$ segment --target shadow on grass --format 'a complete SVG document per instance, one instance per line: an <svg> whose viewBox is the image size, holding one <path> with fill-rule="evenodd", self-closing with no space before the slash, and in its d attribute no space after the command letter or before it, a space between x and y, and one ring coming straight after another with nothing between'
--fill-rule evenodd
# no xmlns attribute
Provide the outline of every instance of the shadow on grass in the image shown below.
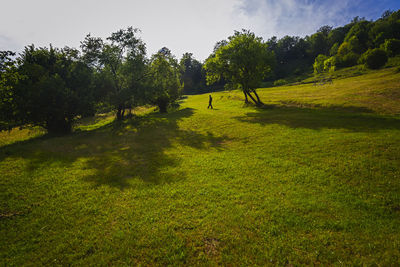
<svg viewBox="0 0 400 267"><path fill-rule="evenodd" d="M42 138L28 142L29 146L11 145L1 150L7 149L12 154L0 153L0 161L9 156L29 159L27 170L32 171L42 167L57 166L68 168L76 163L83 172L81 174L84 180L92 183L96 186L107 185L123 189L131 186L131 180L138 179L144 182L154 184L174 182L185 178L184 168L180 168L181 163L176 151L172 154L167 150L176 145L180 147L190 147L196 149L222 149L223 142L228 138L224 136L218 138L211 133L200 133L196 131L181 129L178 122L193 115L193 109L187 108L167 114L157 114L153 113L145 116L141 116L121 122L115 121L95 130L78 132L68 136L53 138Z"/></svg>
<svg viewBox="0 0 400 267"><path fill-rule="evenodd" d="M400 130L400 119L392 117L386 117L375 114L370 114L371 110L357 107L338 107L334 106L326 108L320 107L308 108L288 106L266 105L262 108L258 108L255 112L250 112L243 116L234 118L242 122L257 123L262 125L275 124L284 125L291 128L302 128L318 130L323 128L334 129L343 129L355 132L370 132L393 129Z"/></svg>

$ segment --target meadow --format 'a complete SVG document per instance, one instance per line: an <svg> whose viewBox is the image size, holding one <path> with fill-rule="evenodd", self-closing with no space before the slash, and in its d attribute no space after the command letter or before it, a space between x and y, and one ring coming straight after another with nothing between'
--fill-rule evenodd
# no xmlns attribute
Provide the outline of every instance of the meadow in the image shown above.
<svg viewBox="0 0 400 267"><path fill-rule="evenodd" d="M117 123L111 113L80 121L72 135L51 137L37 128L0 132L0 264L8 266L33 265L241 265L397 265L400 261L400 72L393 67L359 76L335 79L332 84L319 85L307 84L259 89L260 97L266 105L262 108L243 104L243 93L236 91L212 92L214 109L207 109L208 94L189 96L181 101L180 107L165 114L156 113L151 107L138 109L132 119Z"/></svg>

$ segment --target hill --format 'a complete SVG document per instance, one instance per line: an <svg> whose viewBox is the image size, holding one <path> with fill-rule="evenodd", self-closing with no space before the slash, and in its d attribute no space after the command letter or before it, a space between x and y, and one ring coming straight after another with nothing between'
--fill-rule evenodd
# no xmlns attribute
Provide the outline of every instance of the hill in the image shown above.
<svg viewBox="0 0 400 267"><path fill-rule="evenodd" d="M149 109L140 109L134 118L118 123L106 115L82 122L71 136L44 136L40 129L14 131L0 134L0 263L7 265L104 265L108 264L123 265L298 265L302 264L393 265L400 261L400 163L400 74L393 67L360 76L334 80L332 84L318 85L308 84L260 89L259 93L267 107L261 109L243 105L243 94L237 91L213 93L215 110L207 109L208 95L193 95L182 101L180 108L167 114L158 114Z"/></svg>

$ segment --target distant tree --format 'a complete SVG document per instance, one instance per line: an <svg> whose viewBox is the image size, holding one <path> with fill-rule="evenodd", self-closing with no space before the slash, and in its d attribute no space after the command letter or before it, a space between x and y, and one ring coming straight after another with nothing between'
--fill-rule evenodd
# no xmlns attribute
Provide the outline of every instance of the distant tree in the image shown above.
<svg viewBox="0 0 400 267"><path fill-rule="evenodd" d="M0 131L3 130L10 129L16 125L15 116L13 116L15 112L15 102L13 98L13 91L14 87L22 77L18 72L16 62L14 59L15 53L11 51L0 51Z"/></svg>
<svg viewBox="0 0 400 267"><path fill-rule="evenodd" d="M369 36L369 32L371 28L372 24L372 22L364 20L359 20L361 21L355 21L354 24L349 31L346 36L344 40L345 42L354 43L351 48L353 52L361 55L363 53L369 48L372 46L372 41Z"/></svg>
<svg viewBox="0 0 400 267"><path fill-rule="evenodd" d="M329 58L326 56L321 54L317 56L313 65L314 70L314 74L319 74L323 72L324 70L324 62Z"/></svg>
<svg viewBox="0 0 400 267"><path fill-rule="evenodd" d="M208 58L204 66L207 72L207 83L213 83L219 80L223 77L233 86L238 87L242 90L245 96L245 101L248 102L248 96L257 105L261 105L262 103L256 91L264 77L270 72L274 62L274 54L268 50L267 44L262 41L262 38L254 36L255 34L247 30L242 30L241 32L237 31L227 39L229 40L227 44L218 48L215 53L215 56Z"/></svg>
<svg viewBox="0 0 400 267"><path fill-rule="evenodd" d="M330 54L332 56L336 55L338 52L339 47L339 43L336 43L331 47L329 55Z"/></svg>
<svg viewBox="0 0 400 267"><path fill-rule="evenodd" d="M324 71L327 72L332 72L336 70L337 62L337 57L335 56L333 56L329 58L324 61Z"/></svg>
<svg viewBox="0 0 400 267"><path fill-rule="evenodd" d="M3 98L2 106L2 110L6 109L8 116L7 121L13 123L13 126L30 124L42 126L50 133L66 133L71 131L72 124L78 115L85 115L87 111L93 105L92 92L92 78L90 68L80 59L78 50L66 47L60 50L52 47L48 48L36 48L32 45L27 47L18 59L17 70L20 78L7 84L6 90L8 97L5 103ZM2 93L4 93L4 87L2 87Z"/></svg>
<svg viewBox="0 0 400 267"><path fill-rule="evenodd" d="M140 30L132 27L125 28L113 33L106 39L110 42L104 42L99 38L91 37L89 34L81 44L84 59L99 71L103 79L109 87L107 88L102 88L110 105L116 109L116 116L118 120L124 119L125 109L141 104L144 96L142 84L146 75L146 66L147 62L145 45L141 38L137 36Z"/></svg>
<svg viewBox="0 0 400 267"><path fill-rule="evenodd" d="M194 58L192 53L185 53L182 57L179 64L180 65L181 75L184 86L183 92L186 94L190 94L197 93L201 90L201 88L206 86L205 83L205 79L203 76L202 68L202 64Z"/></svg>
<svg viewBox="0 0 400 267"><path fill-rule="evenodd" d="M348 42L343 42L338 49L337 56L336 54L337 61L337 65L340 67L348 67L356 65L360 56L360 55L355 53L352 49L352 45Z"/></svg>
<svg viewBox="0 0 400 267"><path fill-rule="evenodd" d="M182 89L182 85L180 79L180 70L179 65L177 61L172 55L169 49L164 47L157 52L153 55L150 61L150 71L151 75L149 76L148 91L149 96L152 102L158 106L160 112L163 113L167 112L167 108L178 99L181 95Z"/></svg>
<svg viewBox="0 0 400 267"><path fill-rule="evenodd" d="M350 29L349 25L348 27L339 27L331 30L329 33L327 38L329 47L332 47L335 43L339 46L344 40L345 37Z"/></svg>
<svg viewBox="0 0 400 267"><path fill-rule="evenodd" d="M220 40L222 41L218 41L214 46L213 51L214 56L215 54L218 50L224 46L225 46L229 43L228 42L227 40Z"/></svg>
<svg viewBox="0 0 400 267"><path fill-rule="evenodd" d="M381 19L386 19L390 17L390 16L395 12L391 10L387 10L383 12L381 16Z"/></svg>
<svg viewBox="0 0 400 267"><path fill-rule="evenodd" d="M400 40L396 39L387 39L389 40L385 40L385 43L382 45L383 49L387 52L387 55L392 57L400 54Z"/></svg>
<svg viewBox="0 0 400 267"><path fill-rule="evenodd" d="M326 37L328 37L328 34L332 31L333 27L331 26L326 25L321 27L316 31L321 33Z"/></svg>
<svg viewBox="0 0 400 267"><path fill-rule="evenodd" d="M366 66L371 69L378 69L384 66L386 63L388 59L386 52L382 49L376 48L374 49L370 49L368 50L362 55L361 60L362 63L365 63Z"/></svg>
<svg viewBox="0 0 400 267"><path fill-rule="evenodd" d="M388 39L400 39L400 10L395 12L387 11L382 15L381 19L374 22L369 32L370 40L374 43L375 47L377 47L384 43Z"/></svg>
<svg viewBox="0 0 400 267"><path fill-rule="evenodd" d="M311 56L315 57L320 54L327 55L329 54L329 47L327 34L325 34L322 32L318 32L310 36L308 40L310 44L309 53Z"/></svg>

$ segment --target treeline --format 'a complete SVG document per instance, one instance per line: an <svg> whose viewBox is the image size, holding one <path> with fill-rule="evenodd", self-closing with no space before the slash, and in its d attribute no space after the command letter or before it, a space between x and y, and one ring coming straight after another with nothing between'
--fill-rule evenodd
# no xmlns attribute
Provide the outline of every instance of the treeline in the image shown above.
<svg viewBox="0 0 400 267"><path fill-rule="evenodd" d="M138 35L139 29L130 28L113 33L106 40L88 35L81 43L81 50L67 47L60 49L52 47L37 47L30 45L15 59L15 53L8 51L0 51L0 129L10 129L17 126L30 125L36 125L44 127L49 133L63 133L70 132L74 121L80 117L91 116L98 110L115 110L117 119L122 120L125 116L130 114L132 109L138 106L149 104L158 106L160 112L167 112L167 108L179 98L182 92L181 72L178 60L173 56L168 48L163 48L149 58L147 58L145 44Z"/></svg>
<svg viewBox="0 0 400 267"><path fill-rule="evenodd" d="M323 26L315 33L309 36L303 38L295 36L286 36L280 39L273 37L266 41L269 51L273 52L275 56L275 63L271 71L262 81L271 84L272 82L299 76L310 73L314 70L318 73L344 67L348 67L366 63L370 68L379 67L386 62L384 58L395 56L400 53L400 10L395 12L389 11L385 11L381 17L375 21L369 21L364 18L356 17L349 23L341 27L334 28L330 26ZM207 88L206 83L206 75L201 67L202 64L190 56L186 61L185 65L189 67L185 73L185 93L198 93L202 90L207 90L218 89L222 87L226 84L223 80L218 83L215 88ZM223 40L216 43L214 50L208 58L213 57L217 49L227 44L228 40Z"/></svg>

